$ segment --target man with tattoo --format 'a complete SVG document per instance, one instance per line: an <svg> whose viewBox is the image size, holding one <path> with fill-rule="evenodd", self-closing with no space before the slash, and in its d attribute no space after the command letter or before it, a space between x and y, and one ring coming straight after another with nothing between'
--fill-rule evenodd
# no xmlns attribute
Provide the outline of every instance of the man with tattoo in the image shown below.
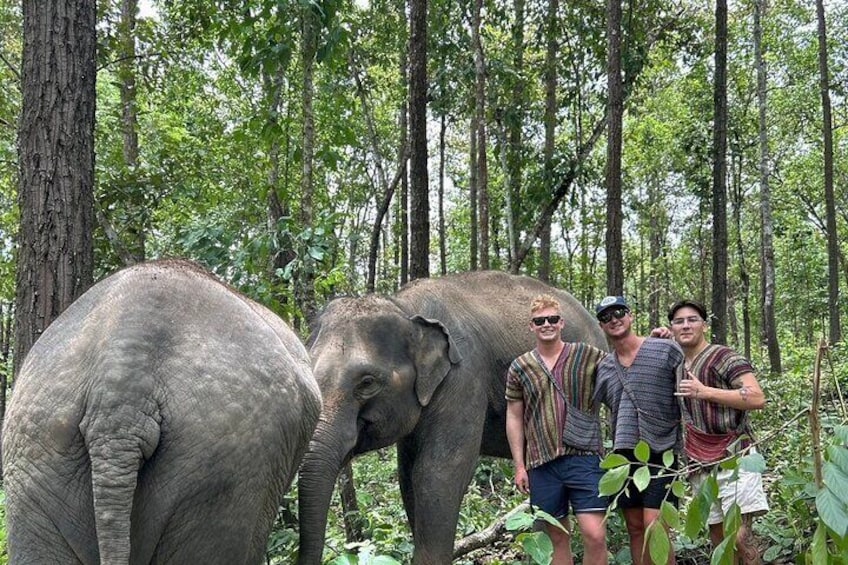
<svg viewBox="0 0 848 565"><path fill-rule="evenodd" d="M703 484L716 462L728 455L728 450L743 449L750 446L753 437L747 411L764 408L765 398L755 375L755 370L748 360L726 346L709 343L706 338L707 312L703 305L695 301L686 299L675 303L668 312L671 334L685 354L685 363L681 370L677 395L682 398L682 409L685 431L684 449L691 465L700 466L689 479L696 491ZM744 565L759 564L760 560L751 529L753 517L763 514L768 510L761 474L742 470L717 470L719 493L718 500L711 510L708 520L711 540L715 548L724 538L723 522L725 514L735 501L740 507L742 520L737 536L737 560Z"/></svg>

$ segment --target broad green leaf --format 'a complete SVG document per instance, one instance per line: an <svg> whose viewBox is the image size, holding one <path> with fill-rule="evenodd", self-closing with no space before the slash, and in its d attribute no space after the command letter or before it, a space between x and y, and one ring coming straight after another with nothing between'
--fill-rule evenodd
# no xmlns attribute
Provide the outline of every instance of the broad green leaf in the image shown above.
<svg viewBox="0 0 848 565"><path fill-rule="evenodd" d="M389 556L382 555L377 556L371 561L372 565L402 565L400 562Z"/></svg>
<svg viewBox="0 0 848 565"><path fill-rule="evenodd" d="M629 466L620 466L606 472L599 482L599 491L601 495L606 496L613 495L619 492L624 485L629 475Z"/></svg>
<svg viewBox="0 0 848 565"><path fill-rule="evenodd" d="M534 514L535 519L541 520L566 531L564 527L558 519L548 513L541 510L537 510Z"/></svg>
<svg viewBox="0 0 848 565"><path fill-rule="evenodd" d="M610 469L626 465L629 463L628 459L622 455L617 453L612 453L608 455L601 461L600 466L603 469Z"/></svg>
<svg viewBox="0 0 848 565"><path fill-rule="evenodd" d="M733 502L725 514L724 521L724 532L725 536L737 534L741 524L741 511L738 503Z"/></svg>
<svg viewBox="0 0 848 565"><path fill-rule="evenodd" d="M844 425L839 425L834 428L834 434L837 439L843 444L848 444L848 426Z"/></svg>
<svg viewBox="0 0 848 565"><path fill-rule="evenodd" d="M537 532L521 534L518 539L524 552L538 565L547 565L551 563L553 552L553 545L547 533L541 531Z"/></svg>
<svg viewBox="0 0 848 565"><path fill-rule="evenodd" d="M699 494L703 495L706 502L711 506L718 498L719 489L717 480L715 474L711 473L704 482L699 492Z"/></svg>
<svg viewBox="0 0 848 565"><path fill-rule="evenodd" d="M696 539L706 523L706 518L702 517L704 501L703 496L695 496L688 505L684 528L685 535L691 539ZM710 510L707 507L707 512Z"/></svg>
<svg viewBox="0 0 848 565"><path fill-rule="evenodd" d="M735 565L735 549L736 535L734 534L729 536L725 536L724 540L715 548L711 558L711 565Z"/></svg>
<svg viewBox="0 0 848 565"><path fill-rule="evenodd" d="M646 466L640 466L635 472L633 478L633 482L637 489L641 492L645 490L649 484L651 479L650 473L650 469Z"/></svg>
<svg viewBox="0 0 848 565"><path fill-rule="evenodd" d="M848 510L839 498L835 495L826 487L820 489L816 497L816 507L820 517L826 525L840 536L843 537L848 533Z"/></svg>
<svg viewBox="0 0 848 565"><path fill-rule="evenodd" d="M843 503L848 504L848 476L837 466L831 462L825 462L823 470L823 474L824 482L830 491L836 495Z"/></svg>
<svg viewBox="0 0 848 565"><path fill-rule="evenodd" d="M686 489L686 483L681 480L674 480L671 485L671 489L674 495L681 499L684 497Z"/></svg>
<svg viewBox="0 0 848 565"><path fill-rule="evenodd" d="M635 457L639 462L646 463L649 461L650 455L650 448L648 444L644 441L640 440L635 447L634 452Z"/></svg>
<svg viewBox="0 0 848 565"><path fill-rule="evenodd" d="M647 528L647 541L650 555L653 563L667 563L671 548L668 534L665 528L661 525L660 521L656 520Z"/></svg>
<svg viewBox="0 0 848 565"><path fill-rule="evenodd" d="M510 531L527 530L532 527L535 519L532 515L524 512L522 512L509 517L505 523L506 529Z"/></svg>
<svg viewBox="0 0 848 565"><path fill-rule="evenodd" d="M674 454L673 450L668 450L663 453L663 463L664 467L668 468L672 468L674 461Z"/></svg>
<svg viewBox="0 0 848 565"><path fill-rule="evenodd" d="M358 565L359 560L357 555L351 554L346 553L339 556L334 559L330 562L330 565Z"/></svg>
<svg viewBox="0 0 848 565"><path fill-rule="evenodd" d="M812 563L815 565L824 564L828 564L827 537L826 528L820 519L817 524L810 548L812 556Z"/></svg>
<svg viewBox="0 0 848 565"><path fill-rule="evenodd" d="M829 461L836 465L844 472L848 475L848 448L840 446L829 446L827 449L827 453Z"/></svg>
<svg viewBox="0 0 848 565"><path fill-rule="evenodd" d="M678 529L680 525L680 521L679 510L672 504L664 499L661 505L661 514L663 522L671 528L674 529Z"/></svg>
<svg viewBox="0 0 848 565"><path fill-rule="evenodd" d="M739 457L733 457L722 461L719 465L720 468L724 470L733 470L738 469L739 465Z"/></svg>
<svg viewBox="0 0 848 565"><path fill-rule="evenodd" d="M739 468L745 471L756 473L763 473L766 468L764 457L758 453L753 453L746 455L739 460Z"/></svg>

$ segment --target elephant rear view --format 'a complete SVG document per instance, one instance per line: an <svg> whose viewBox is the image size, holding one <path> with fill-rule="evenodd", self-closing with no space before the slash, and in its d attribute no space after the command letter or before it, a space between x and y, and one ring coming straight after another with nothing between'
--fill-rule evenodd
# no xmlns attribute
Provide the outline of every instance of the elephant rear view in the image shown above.
<svg viewBox="0 0 848 565"><path fill-rule="evenodd" d="M3 432L9 552L12 564L148 564L254 564L263 561L268 536L280 502L292 479L319 417L321 396L310 369L307 352L296 336L275 314L224 285L191 262L164 260L124 269L93 286L49 326L27 355L15 385Z"/></svg>

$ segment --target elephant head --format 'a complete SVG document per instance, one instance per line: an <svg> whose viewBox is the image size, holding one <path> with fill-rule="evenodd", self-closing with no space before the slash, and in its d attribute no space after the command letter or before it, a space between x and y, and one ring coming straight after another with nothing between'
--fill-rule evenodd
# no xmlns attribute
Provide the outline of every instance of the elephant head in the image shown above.
<svg viewBox="0 0 848 565"><path fill-rule="evenodd" d="M409 316L389 299L372 295L356 299L339 299L331 302L320 317L309 343L315 377L323 393L324 401L322 413L299 474L301 537L299 563L320 563L329 503L339 471L353 456L394 444L413 430L424 407L428 405L436 389L461 356L447 329L440 322L415 315Z"/></svg>

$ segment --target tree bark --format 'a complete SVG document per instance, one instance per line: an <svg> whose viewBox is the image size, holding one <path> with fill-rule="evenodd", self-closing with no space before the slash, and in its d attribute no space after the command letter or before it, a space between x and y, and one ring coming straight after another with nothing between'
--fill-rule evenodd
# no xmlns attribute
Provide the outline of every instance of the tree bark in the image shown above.
<svg viewBox="0 0 848 565"><path fill-rule="evenodd" d="M754 40L755 62L757 69L757 88L759 143L759 177L761 224L761 252L762 256L761 287L761 305L763 325L763 337L767 347L771 374L776 375L782 372L781 353L777 333L775 310L775 255L773 241L773 226L770 184L770 158L767 121L767 70L764 55L762 21L765 11L766 0L756 0L754 7Z"/></svg>
<svg viewBox="0 0 848 565"><path fill-rule="evenodd" d="M715 59L713 141L712 151L713 163L712 199L713 232L712 243L713 251L712 272L712 343L727 344L727 248L728 242L727 227L726 180L727 119L727 0L716 0L715 23Z"/></svg>
<svg viewBox="0 0 848 565"><path fill-rule="evenodd" d="M841 331L839 293L839 245L836 218L834 187L833 144L832 114L830 97L828 56L825 14L823 0L816 0L816 6L818 26L818 52L820 79L820 90L822 105L822 130L824 149L824 195L826 210L827 245L828 257L828 294L829 340L831 344L841 341Z"/></svg>
<svg viewBox="0 0 848 565"><path fill-rule="evenodd" d="M96 9L94 0L23 0L23 66L22 83L23 101L19 133L20 186L19 194L20 224L17 269L14 370L18 371L27 352L48 325L74 300L91 285L93 277L93 211L96 54Z"/></svg>
<svg viewBox="0 0 848 565"><path fill-rule="evenodd" d="M439 172L438 195L438 234L439 250L440 272L443 276L447 274L447 239L444 200L445 190L446 138L447 122L444 114L440 116L439 141Z"/></svg>
<svg viewBox="0 0 848 565"><path fill-rule="evenodd" d="M427 0L410 0L410 75L409 98L410 160L410 258L409 275L410 279L425 278L429 277L429 263L430 223L429 188L427 164L427 83Z"/></svg>
<svg viewBox="0 0 848 565"><path fill-rule="evenodd" d="M480 34L483 0L474 0L474 10L472 20L472 42L474 53L475 81L475 109L476 121L478 182L477 187L479 218L478 226L479 230L479 260L480 268L484 270L489 269L489 208L486 115L486 99L485 88L486 74L484 54Z"/></svg>
<svg viewBox="0 0 848 565"><path fill-rule="evenodd" d="M478 269L478 240L479 232L478 209L478 176L479 170L477 162L478 158L477 144L479 139L477 133L478 129L476 112L473 112L470 122L469 143L469 202L470 244L469 248L470 264L470 270L474 271Z"/></svg>
<svg viewBox="0 0 848 565"><path fill-rule="evenodd" d="M622 196L621 173L623 105L623 88L621 50L621 19L622 15L621 0L607 0L607 37L608 51L607 56L608 107L606 182L607 195L606 204L607 208L606 249L607 293L613 295L622 295L624 288L624 273L622 246Z"/></svg>
<svg viewBox="0 0 848 565"><path fill-rule="evenodd" d="M545 110L544 115L543 181L546 188L554 185L554 154L558 107L557 92L558 71L557 71L559 36L559 0L548 0L545 24L545 35L546 47L544 69ZM537 274L538 278L545 282L550 282L551 225L552 221L552 215L545 220L541 227L539 238L539 262Z"/></svg>

